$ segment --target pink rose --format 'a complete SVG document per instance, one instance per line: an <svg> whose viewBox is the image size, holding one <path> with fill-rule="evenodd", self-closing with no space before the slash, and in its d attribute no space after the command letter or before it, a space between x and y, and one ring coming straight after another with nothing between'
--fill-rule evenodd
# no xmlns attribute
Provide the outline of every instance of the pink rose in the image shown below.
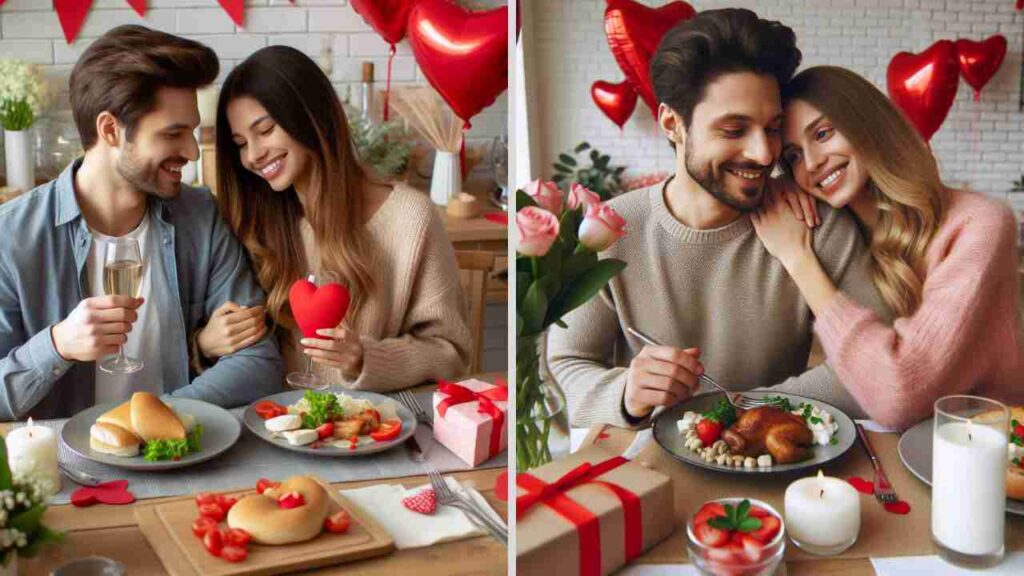
<svg viewBox="0 0 1024 576"><path fill-rule="evenodd" d="M597 204L601 202L600 196L596 193L591 191L578 183L573 183L570 188L568 203L570 209L575 209L581 205L588 207L593 204Z"/></svg>
<svg viewBox="0 0 1024 576"><path fill-rule="evenodd" d="M588 205L585 217L579 228L579 242L589 249L598 252L605 250L626 234L624 228L626 221L605 203L599 203Z"/></svg>
<svg viewBox="0 0 1024 576"><path fill-rule="evenodd" d="M563 193L554 182L545 182L538 179L527 185L525 192L542 208L552 213L557 215L562 212L563 200Z"/></svg>
<svg viewBox="0 0 1024 576"><path fill-rule="evenodd" d="M518 253L527 256L544 256L550 249L553 243L558 236L560 227L558 218L549 211L533 206L520 209L516 215L516 224L519 235Z"/></svg>

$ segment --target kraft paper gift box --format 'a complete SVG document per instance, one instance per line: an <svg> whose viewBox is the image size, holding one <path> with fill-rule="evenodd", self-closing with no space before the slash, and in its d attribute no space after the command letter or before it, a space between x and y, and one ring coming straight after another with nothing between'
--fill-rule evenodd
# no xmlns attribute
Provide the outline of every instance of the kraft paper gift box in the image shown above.
<svg viewBox="0 0 1024 576"><path fill-rule="evenodd" d="M597 576L612 573L674 532L674 499L671 479L663 474L617 456L599 447L591 446L566 457L517 476L517 528L516 532L517 573L521 575Z"/></svg>
<svg viewBox="0 0 1024 576"><path fill-rule="evenodd" d="M434 421L433 426L435 439L468 464L476 466L498 454L507 448L507 388L472 379L454 384L442 381L433 396Z"/></svg>

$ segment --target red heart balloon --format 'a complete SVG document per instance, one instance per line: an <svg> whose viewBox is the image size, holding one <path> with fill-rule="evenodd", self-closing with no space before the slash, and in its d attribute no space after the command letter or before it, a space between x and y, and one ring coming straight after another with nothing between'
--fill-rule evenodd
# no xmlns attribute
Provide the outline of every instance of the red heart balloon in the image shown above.
<svg viewBox="0 0 1024 576"><path fill-rule="evenodd" d="M973 87L975 92L975 101L980 100L980 92L1001 66L1007 51L1007 39L1002 34L997 34L981 42L977 42L966 39L958 39L955 44L960 71L967 83Z"/></svg>
<svg viewBox="0 0 1024 576"><path fill-rule="evenodd" d="M649 74L650 62L664 34L679 22L693 17L696 13L693 7L682 1L675 1L658 8L650 8L632 0L608 0L604 18L606 36L611 50L619 66L634 89L643 99L653 114L656 115L658 105Z"/></svg>
<svg viewBox="0 0 1024 576"><path fill-rule="evenodd" d="M318 338L317 330L324 329L333 329L341 323L347 313L351 299L349 291L345 286L335 283L329 283L318 287L308 280L302 279L295 282L291 287L289 293L289 302L292 313L301 331L306 338Z"/></svg>
<svg viewBox="0 0 1024 576"><path fill-rule="evenodd" d="M940 40L920 54L901 52L895 55L890 62L887 72L888 92L897 107L901 109L927 142L944 121L954 101L958 86L959 73L954 43L948 40Z"/></svg>
<svg viewBox="0 0 1024 576"><path fill-rule="evenodd" d="M470 118L494 102L497 97L507 89L508 67L508 7L472 13L446 0L422 0L411 10L407 33L410 45L417 62L430 83L441 95L457 115L468 123Z"/></svg>
<svg viewBox="0 0 1024 576"><path fill-rule="evenodd" d="M628 80L616 84L600 80L592 84L591 93L592 99L601 111L621 129L634 110L637 102L637 94Z"/></svg>
<svg viewBox="0 0 1024 576"><path fill-rule="evenodd" d="M389 44L398 44L405 36L409 12L419 0L350 0L351 6L363 19L371 27Z"/></svg>

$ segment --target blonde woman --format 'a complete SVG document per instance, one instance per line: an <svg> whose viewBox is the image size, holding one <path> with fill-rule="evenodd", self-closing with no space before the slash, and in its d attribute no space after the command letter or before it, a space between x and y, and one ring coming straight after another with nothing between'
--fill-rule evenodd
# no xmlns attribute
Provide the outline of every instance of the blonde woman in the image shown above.
<svg viewBox="0 0 1024 576"><path fill-rule="evenodd" d="M328 78L311 59L293 48L274 46L259 50L237 66L225 80L218 105L217 130L218 201L225 219L248 251L259 281L268 295L265 309L279 330L279 339L288 371L303 371L307 355L330 383L358 389L386 391L414 386L428 380L457 378L468 369L471 336L453 249L429 197L406 186L385 184L369 176L356 159L343 109ZM338 277L352 292L352 306L342 326L317 332L318 338L302 338L288 306L288 292L292 283L310 273ZM255 340L264 329L264 308L225 307L218 311L196 339L203 357L210 359Z"/></svg>
<svg viewBox="0 0 1024 576"><path fill-rule="evenodd" d="M800 221L817 219L812 211L805 217L792 186L781 186L752 219L763 244L786 268L816 316L815 329L831 365L846 388L874 420L892 428L905 428L930 416L935 399L948 394L972 393L1009 401L1021 400L1018 335L1017 237L1014 217L1006 205L980 194L943 185L935 158L913 127L879 90L855 73L838 67L822 66L802 71L785 90L783 167L798 188L837 209L850 208L868 240L874 263L873 280L896 319L891 326L837 289L811 250L811 230Z"/></svg>

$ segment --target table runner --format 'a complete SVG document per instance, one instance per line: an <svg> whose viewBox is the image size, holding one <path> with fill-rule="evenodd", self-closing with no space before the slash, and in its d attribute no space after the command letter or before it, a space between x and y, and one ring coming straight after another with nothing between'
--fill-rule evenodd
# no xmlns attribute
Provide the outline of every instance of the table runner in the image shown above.
<svg viewBox="0 0 1024 576"><path fill-rule="evenodd" d="M158 472L140 472L122 469L82 458L60 443L59 458L67 466L106 480L128 479L130 491L139 499L183 495L203 491L222 491L253 486L259 477L280 479L297 473L314 474L331 483L375 479L384 479L426 474L426 466L413 461L403 446L380 453L357 457L317 457L278 448L254 435L242 423L242 433L237 443L225 453L209 461L185 468ZM417 427L416 435L422 447L427 448L427 461L441 472L463 471L474 469L431 438L432 430L422 425ZM73 491L79 487L64 476L62 480L62 491L50 500L51 505L68 504ZM507 451L480 465L476 469L506 467L507 463ZM68 419L34 421L59 432ZM414 394L422 406L431 406L431 391ZM229 410L241 422L244 407Z"/></svg>
<svg viewBox="0 0 1024 576"><path fill-rule="evenodd" d="M862 526L858 543L834 559L931 555L936 553L930 538L930 488L911 474L901 462L897 449L899 434L868 432L870 439L887 475L901 498L912 505L910 515L902 516L888 513L870 496L862 496ZM656 443L651 443L636 459L670 476L674 482L677 528L673 535L638 558L635 563L674 564L687 562L685 520L703 503L711 499L734 496L762 499L782 511L785 488L800 475L749 478L704 470L678 462ZM860 447L854 446L843 458L822 468L826 475L844 478L856 476L872 479L873 471L866 455ZM635 432L606 426L603 430L594 429L586 439L586 443L595 443L615 453L621 453L634 437ZM1007 514L1006 545L1008 551L1024 551L1024 517ZM808 554L793 546L787 546L786 557L787 561L806 561L820 558Z"/></svg>

